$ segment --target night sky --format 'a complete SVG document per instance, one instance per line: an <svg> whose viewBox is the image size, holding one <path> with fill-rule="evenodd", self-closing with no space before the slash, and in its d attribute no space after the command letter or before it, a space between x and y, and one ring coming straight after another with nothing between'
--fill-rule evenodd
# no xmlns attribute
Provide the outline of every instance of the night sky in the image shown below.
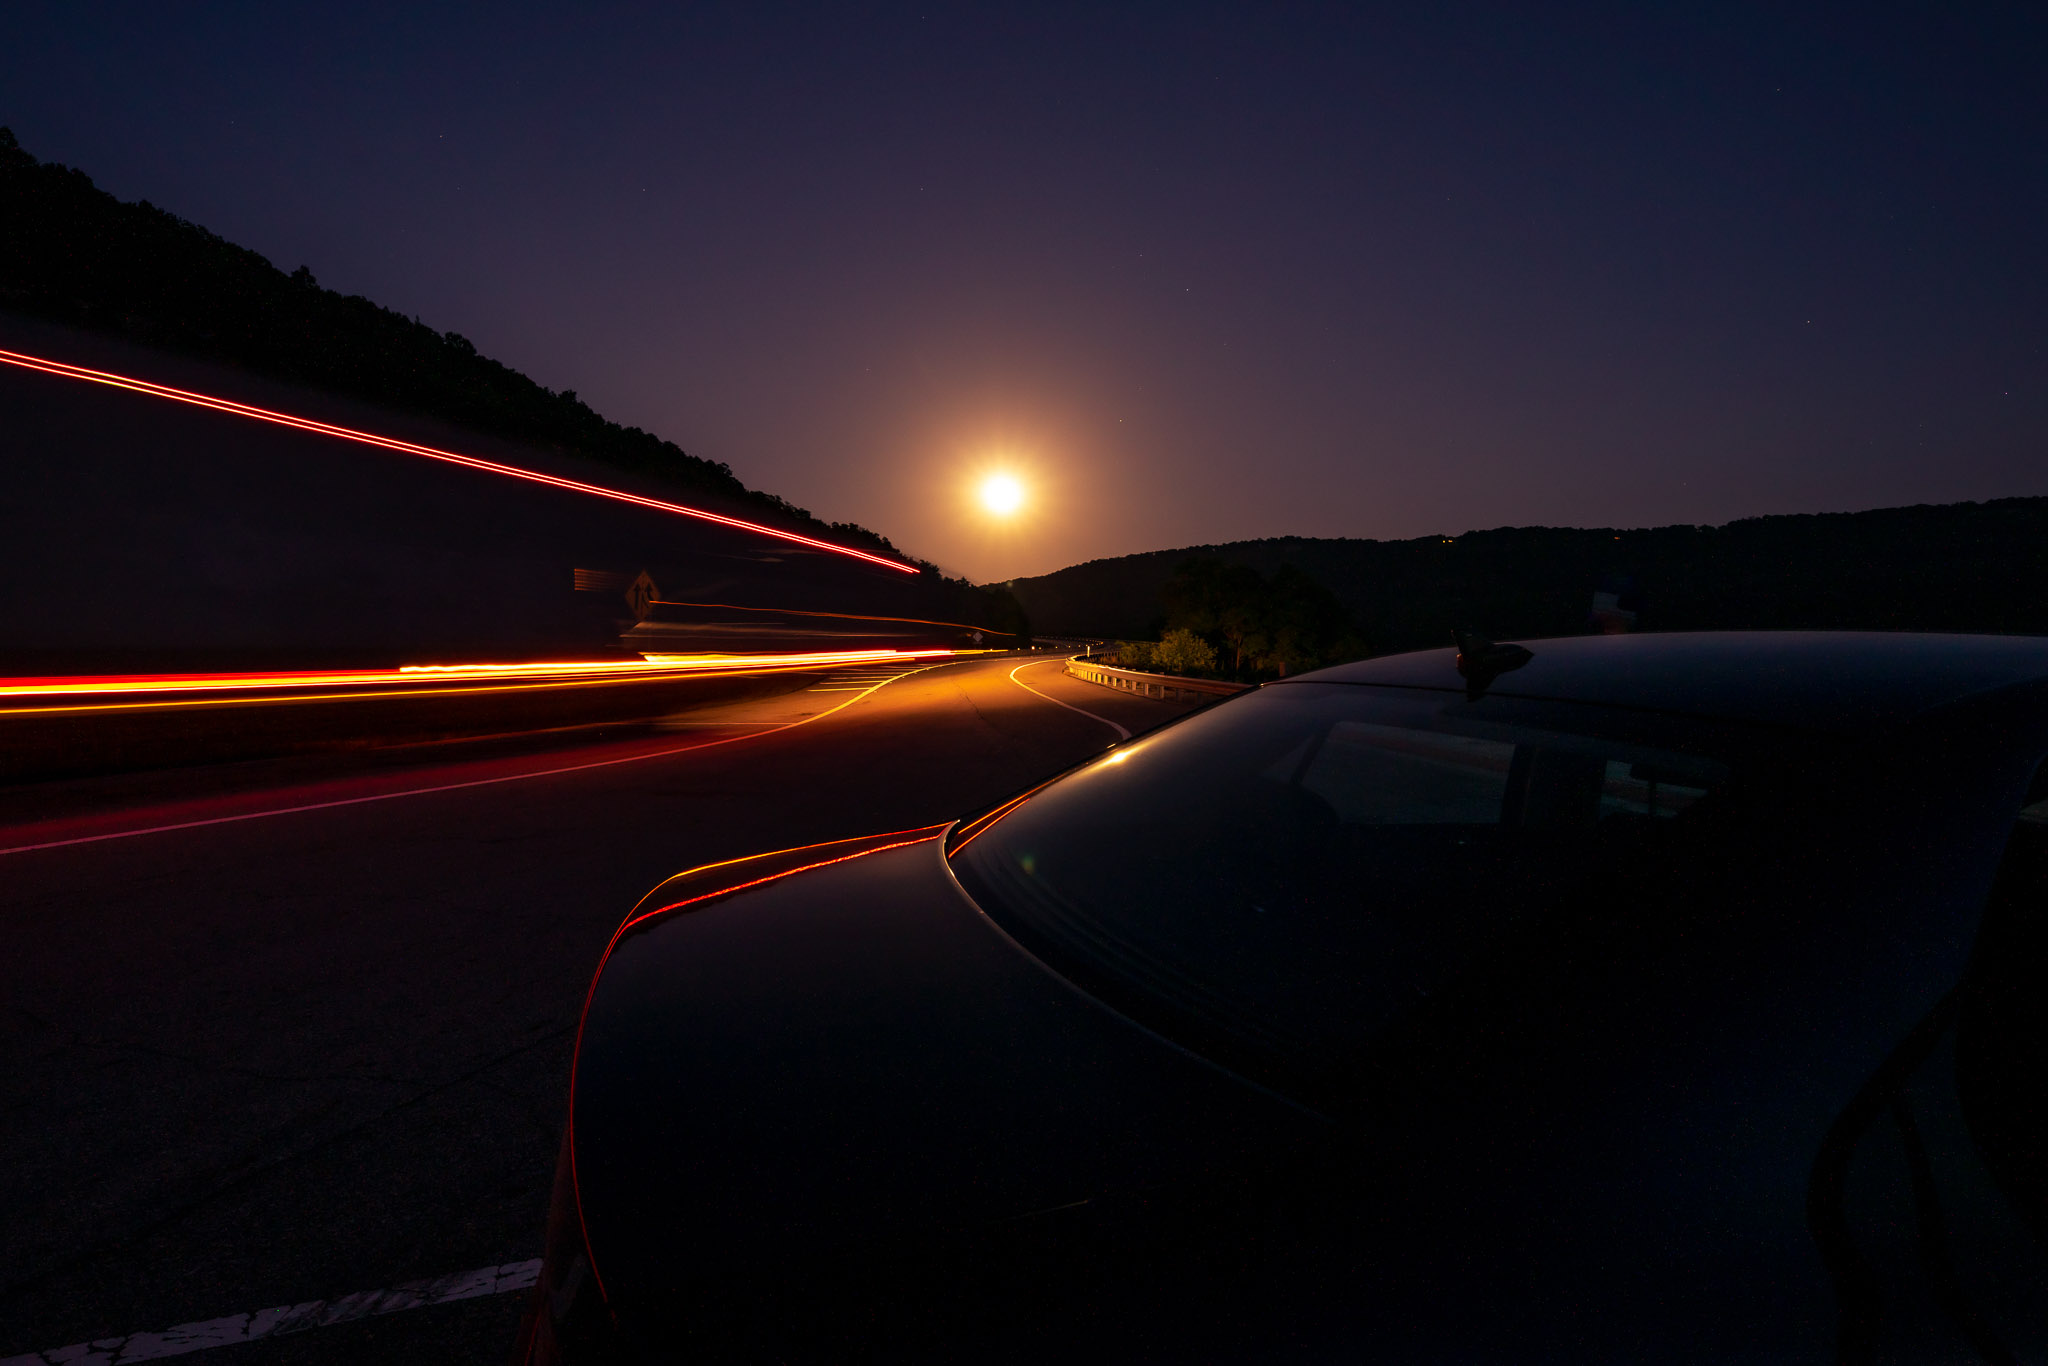
<svg viewBox="0 0 2048 1366"><path fill-rule="evenodd" d="M36 156L80 166L122 199L146 198L292 268L470 338L485 352L833 520L854 520L977 580L1037 573L1096 556L1271 535L1403 537L1505 525L1644 525L2048 492L2048 8L1365 6L787 8L754 4L688 7L15 5L0 29L0 118ZM1002 465L1031 489L1027 514L999 530L968 501L969 478Z"/></svg>

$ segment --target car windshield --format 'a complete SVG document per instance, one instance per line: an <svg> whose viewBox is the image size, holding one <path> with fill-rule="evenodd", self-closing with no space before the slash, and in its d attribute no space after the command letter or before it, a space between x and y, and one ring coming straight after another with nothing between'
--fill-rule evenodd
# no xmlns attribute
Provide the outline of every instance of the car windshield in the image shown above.
<svg viewBox="0 0 2048 1366"><path fill-rule="evenodd" d="M1068 974L1181 1036L1255 1065L1315 1070L1352 1055L1408 1010L1560 925L1677 907L1724 868L1732 840L1755 838L1754 818L1737 835L1723 818L1751 755L1785 755L1790 741L1709 723L1600 708L1354 685L1303 683L1273 686L1118 750L992 820L967 823L953 839L955 871L999 924Z"/></svg>

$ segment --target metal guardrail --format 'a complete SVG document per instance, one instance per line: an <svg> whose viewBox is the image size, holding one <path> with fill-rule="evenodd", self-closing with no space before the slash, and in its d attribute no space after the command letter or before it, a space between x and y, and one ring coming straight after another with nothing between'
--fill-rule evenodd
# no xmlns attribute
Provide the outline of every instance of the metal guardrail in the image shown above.
<svg viewBox="0 0 2048 1366"><path fill-rule="evenodd" d="M1086 681L1144 696L1171 700L1190 699L1198 700L1248 691L1256 685L1147 673L1101 665L1084 656L1076 656L1068 660L1066 673Z"/></svg>

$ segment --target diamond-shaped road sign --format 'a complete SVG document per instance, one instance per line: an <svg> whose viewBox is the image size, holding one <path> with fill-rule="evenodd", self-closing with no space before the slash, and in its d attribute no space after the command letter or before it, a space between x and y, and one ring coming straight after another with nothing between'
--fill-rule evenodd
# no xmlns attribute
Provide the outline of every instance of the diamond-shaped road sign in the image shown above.
<svg viewBox="0 0 2048 1366"><path fill-rule="evenodd" d="M642 570L625 590L625 599L636 620L645 621L652 615L652 610L658 595L658 590L648 571Z"/></svg>

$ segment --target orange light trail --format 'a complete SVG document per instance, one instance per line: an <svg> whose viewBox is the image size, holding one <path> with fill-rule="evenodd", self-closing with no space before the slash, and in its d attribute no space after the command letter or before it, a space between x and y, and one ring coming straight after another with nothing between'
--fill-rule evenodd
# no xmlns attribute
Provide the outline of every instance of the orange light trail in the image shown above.
<svg viewBox="0 0 2048 1366"><path fill-rule="evenodd" d="M1062 775L1056 775L1005 802L996 808L956 828L946 848L947 857L952 857L974 840Z"/></svg>
<svg viewBox="0 0 2048 1366"><path fill-rule="evenodd" d="M939 838L948 829L949 821L930 826L867 837L854 837L747 856L692 868L676 876L683 877L720 868L814 850L819 850L877 839L893 841L835 857L821 857L815 861L742 882L728 884L643 912L637 910L623 922L613 938L614 944L636 926L654 918L703 901L764 885L800 873Z"/></svg>
<svg viewBox="0 0 2048 1366"><path fill-rule="evenodd" d="M853 558L904 573L919 574L918 567L882 556L737 518L662 500L314 420L136 378L0 349L0 362L55 376L99 384L332 437L722 525Z"/></svg>
<svg viewBox="0 0 2048 1366"><path fill-rule="evenodd" d="M224 825L502 785L661 761L696 752L744 744L819 723L860 703L890 683L937 668L976 652L939 652L956 658L938 660L889 676L827 708L759 729L710 739L698 739L622 755L538 768L520 768L510 772L360 795L180 820L136 828L124 828L0 847L1 856Z"/></svg>
<svg viewBox="0 0 2048 1366"><path fill-rule="evenodd" d="M946 827L940 825L928 828L929 833L912 833L910 837L894 842L772 873L756 879L720 888L678 901L640 915L624 924L619 931L620 937L644 922L694 904L772 883L798 874L863 858L868 856L938 839Z"/></svg>
<svg viewBox="0 0 2048 1366"><path fill-rule="evenodd" d="M125 675L0 679L0 701L17 700L34 704L0 711L46 711L69 703L99 706L152 707L313 700L592 685L660 680L695 675L770 672L946 658L960 652L943 649L901 650L875 649L771 655L648 655L639 660L400 666L396 669L246 673Z"/></svg>

